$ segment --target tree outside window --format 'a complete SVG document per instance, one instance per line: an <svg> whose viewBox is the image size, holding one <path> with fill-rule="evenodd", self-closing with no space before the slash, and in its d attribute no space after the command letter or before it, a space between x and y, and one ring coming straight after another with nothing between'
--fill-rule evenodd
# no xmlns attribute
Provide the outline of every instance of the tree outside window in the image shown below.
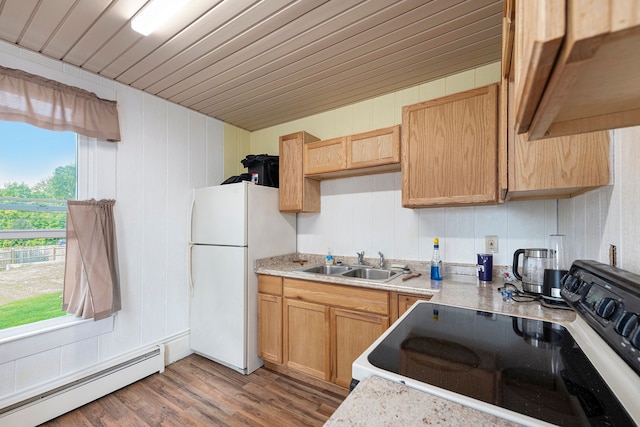
<svg viewBox="0 0 640 427"><path fill-rule="evenodd" d="M16 122L0 122L0 205L0 329L65 315L61 308L62 304L61 298L64 270L66 223L66 200L76 198L77 190L76 156L77 144L76 134L69 132L55 132Z"/></svg>

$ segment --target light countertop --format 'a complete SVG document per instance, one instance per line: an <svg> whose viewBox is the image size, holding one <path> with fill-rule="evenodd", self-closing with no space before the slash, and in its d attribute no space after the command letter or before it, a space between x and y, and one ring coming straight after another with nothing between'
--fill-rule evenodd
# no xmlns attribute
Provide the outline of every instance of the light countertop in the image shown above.
<svg viewBox="0 0 640 427"><path fill-rule="evenodd" d="M518 424L418 390L375 376L362 380L325 424L325 427L362 426L372 427L379 426L517 426Z"/></svg>
<svg viewBox="0 0 640 427"><path fill-rule="evenodd" d="M298 262L294 262L295 254L256 261L255 271L259 274L272 275L297 279L361 287L429 296L432 303L436 303L493 312L561 323L567 323L575 320L575 313L570 310L544 308L537 302L524 302L504 301L499 290L505 283L502 277L502 268L494 268L494 280L488 284L477 280L475 266L463 265L446 265L444 281L433 281L429 279L428 263L418 263L410 261L392 260L388 262L407 264L413 272L421 272L422 276L403 281L401 273L388 282L381 282L345 277L338 275L324 275L295 271L303 266ZM320 264L323 258L317 255L304 255L305 266ZM346 264L351 264L355 261L347 259ZM515 284L521 289L520 283Z"/></svg>

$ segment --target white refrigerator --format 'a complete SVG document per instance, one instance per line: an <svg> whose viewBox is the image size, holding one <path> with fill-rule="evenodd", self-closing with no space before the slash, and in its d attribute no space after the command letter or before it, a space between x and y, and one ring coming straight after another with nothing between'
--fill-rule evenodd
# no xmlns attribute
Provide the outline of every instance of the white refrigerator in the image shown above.
<svg viewBox="0 0 640 427"><path fill-rule="evenodd" d="M254 271L254 260L296 252L296 215L279 212L278 189L245 182L194 189L191 217L189 268L191 291L190 332L191 348L197 353L247 375L262 366L263 362L258 356L257 276Z"/></svg>

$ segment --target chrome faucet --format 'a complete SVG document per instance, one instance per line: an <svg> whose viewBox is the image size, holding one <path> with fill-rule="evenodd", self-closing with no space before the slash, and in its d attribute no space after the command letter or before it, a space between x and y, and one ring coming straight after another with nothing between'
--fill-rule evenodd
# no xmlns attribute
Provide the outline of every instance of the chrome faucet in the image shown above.
<svg viewBox="0 0 640 427"><path fill-rule="evenodd" d="M380 257L379 266L380 269L384 269L385 263L384 257L383 253L379 251L378 253Z"/></svg>
<svg viewBox="0 0 640 427"><path fill-rule="evenodd" d="M356 252L358 257L358 261L357 261L359 265L364 265L364 256L365 252L363 251L361 252Z"/></svg>

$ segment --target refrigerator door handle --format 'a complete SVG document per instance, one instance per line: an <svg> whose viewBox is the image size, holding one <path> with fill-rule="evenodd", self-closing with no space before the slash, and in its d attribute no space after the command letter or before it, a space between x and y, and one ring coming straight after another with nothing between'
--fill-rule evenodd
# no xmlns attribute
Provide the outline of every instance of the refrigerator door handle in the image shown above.
<svg viewBox="0 0 640 427"><path fill-rule="evenodd" d="M189 231L188 229L189 235L189 241L191 242L193 238L193 214L195 203L195 189L193 189L192 192L192 198L190 206L189 215Z"/></svg>
<svg viewBox="0 0 640 427"><path fill-rule="evenodd" d="M193 249L194 244L189 244L188 247L188 279L190 290L191 296L193 296L194 292L193 271L192 272L193 266L192 257Z"/></svg>

